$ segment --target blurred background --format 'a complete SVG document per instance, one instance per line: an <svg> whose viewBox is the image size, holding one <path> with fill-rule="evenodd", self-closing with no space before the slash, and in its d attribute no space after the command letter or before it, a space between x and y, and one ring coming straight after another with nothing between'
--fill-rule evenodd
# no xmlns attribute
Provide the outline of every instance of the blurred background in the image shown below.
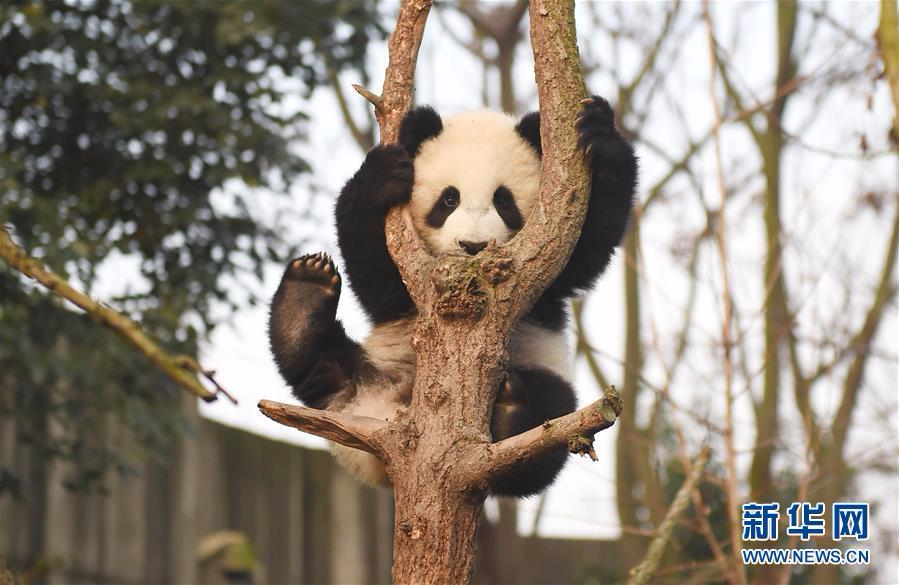
<svg viewBox="0 0 899 585"><path fill-rule="evenodd" d="M16 242L79 289L131 317L170 351L195 355L241 403L198 404L112 332L0 262L0 560L21 583L388 583L393 524L391 491L361 486L333 463L324 442L272 423L255 410L258 399L292 400L267 351L267 305L289 257L323 249L338 257L332 219L334 198L378 137L371 110L350 84L380 89L396 2L5 0L0 5L0 221ZM892 100L875 37L885 2L715 3L578 2L579 47L588 90L609 98L642 163L637 213L621 250L594 292L573 304L571 346L582 405L612 384L620 390L626 409L614 428L597 436L598 463L573 457L559 481L545 494L527 501L489 500L480 536L477 583L609 583L622 581L643 556L701 444L713 447L712 461L662 560L657 582L737 582L743 570L752 583L896 583L897 575L899 392L896 255L899 236L899 172ZM430 14L417 70L415 100L447 113L486 106L520 115L537 108L526 1L438 3ZM729 514L746 501L765 502L871 502L869 566L745 567L734 562L740 527ZM346 290L338 314L357 339L369 326ZM829 533L801 546L837 547ZM800 546L781 530L781 546Z"/></svg>

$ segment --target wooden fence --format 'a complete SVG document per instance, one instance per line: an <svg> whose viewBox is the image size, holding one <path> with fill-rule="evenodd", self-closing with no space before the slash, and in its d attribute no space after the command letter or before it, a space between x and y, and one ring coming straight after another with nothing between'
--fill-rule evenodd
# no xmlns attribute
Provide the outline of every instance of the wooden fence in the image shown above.
<svg viewBox="0 0 899 585"><path fill-rule="evenodd" d="M16 443L12 423L0 428L0 460L31 480L23 501L0 497L0 554L16 573L29 568L38 581L51 583L184 584L211 582L198 568L197 547L203 538L222 530L239 531L249 540L258 562L253 581L257 583L389 583L392 536L392 493L386 489L373 489L360 485L334 463L329 453L282 443L196 417L196 436L181 439L165 461L144 462L135 476L109 478L107 494L74 494L63 488L64 465L41 466L30 460L30 452ZM485 522L481 535L481 551L477 579L478 583L599 583L614 578L601 572L602 559L616 554L617 542L522 538Z"/></svg>

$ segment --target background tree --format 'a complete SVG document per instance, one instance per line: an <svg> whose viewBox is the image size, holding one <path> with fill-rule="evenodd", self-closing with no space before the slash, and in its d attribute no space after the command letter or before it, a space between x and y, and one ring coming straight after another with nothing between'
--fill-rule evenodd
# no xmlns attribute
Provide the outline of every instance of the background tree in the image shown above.
<svg viewBox="0 0 899 585"><path fill-rule="evenodd" d="M200 341L235 307L256 301L240 283L244 275L260 275L266 261L286 259L290 247L278 237L280 227L261 215L259 197L283 210L291 203L282 193L309 167L289 146L303 137L305 97L327 79L327 68L353 69L364 78L362 63L369 40L382 34L371 2L281 3L75 1L22 1L3 4L0 16L0 220L29 252L80 288L128 314L172 351L195 355ZM18 477L10 466L0 461L0 492L23 496L39 515L47 463L57 458L74 462L69 488L93 487L109 468L128 473L135 446L160 450L185 426L173 385L112 334L3 266L0 272L0 418L16 422L17 439L30 444L36 461L30 477ZM111 270L126 274L127 289L97 291L98 274ZM111 422L131 433L128 441L103 440ZM39 544L40 533L27 536Z"/></svg>
<svg viewBox="0 0 899 585"><path fill-rule="evenodd" d="M614 98L619 123L637 143L641 161L641 207L612 274L605 278L596 297L609 298L608 288L621 274L623 304L598 309L589 298L574 306L578 353L598 386L619 385L625 405L617 435L616 505L622 529L620 562L603 566L609 579L619 579L640 560L691 464L687 456L701 439L716 446L705 484L694 494L693 504L709 514L687 514L659 571L669 579L782 580L790 575L738 571L739 519L733 513L746 498L780 501L783 507L798 498L859 497L862 478L877 479L873 485L895 486L895 470L887 454L895 452L896 398L884 390L895 385L895 337L881 326L895 318L894 221L897 203L896 154L888 139L891 100L875 38L880 5L840 6L809 3L741 5L732 10L673 2L661 5L606 5L590 2L580 7L580 46L588 87ZM515 4L463 3L435 20L483 69L483 103L497 105L508 86L499 84L496 33ZM622 340L610 339L608 322L623 314ZM523 108L532 97L515 85L518 95L500 100ZM821 566L813 579L832 582L839 568ZM868 453L853 465L845 453ZM522 70L528 69L524 50L516 53Z"/></svg>

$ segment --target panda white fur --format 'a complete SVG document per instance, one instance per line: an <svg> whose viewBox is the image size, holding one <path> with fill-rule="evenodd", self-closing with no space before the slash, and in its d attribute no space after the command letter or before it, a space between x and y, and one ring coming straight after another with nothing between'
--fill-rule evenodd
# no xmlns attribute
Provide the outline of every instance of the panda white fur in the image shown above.
<svg viewBox="0 0 899 585"><path fill-rule="evenodd" d="M281 372L299 399L309 406L387 419L410 403L415 358L410 341L416 311L385 247L384 220L389 208L408 202L417 231L433 254L478 254L491 239L504 244L520 230L536 203L540 182L541 150L538 112L519 119L491 111L468 112L443 119L432 109L417 106L402 121L399 145L377 147L370 151L358 172L343 188L336 206L336 225L346 273L362 307L374 323L372 331L361 345L348 337L335 315L342 282L333 261L325 254L306 255L290 262L272 302L269 329L273 354ZM565 269L517 326L509 343L510 365L497 397L491 428L494 441L512 436L576 409L571 380L572 358L566 343L567 299L592 285L608 263L625 230L636 183L636 161L633 150L616 129L612 110L602 97L588 99L576 122L579 139L593 173L590 200L582 233ZM539 492L552 482L567 459L565 449L560 449L494 480L490 491L499 495L526 496ZM389 481L381 462L368 453L335 445L334 456L358 477L372 484Z"/></svg>

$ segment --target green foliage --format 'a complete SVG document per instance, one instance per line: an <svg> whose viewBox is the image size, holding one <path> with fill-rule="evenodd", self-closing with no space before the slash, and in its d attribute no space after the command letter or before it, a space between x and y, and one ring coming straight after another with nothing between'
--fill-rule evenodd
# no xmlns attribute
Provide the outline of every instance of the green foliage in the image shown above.
<svg viewBox="0 0 899 585"><path fill-rule="evenodd" d="M213 328L211 302L237 304L232 276L245 272L260 274L265 261L288 252L273 226L260 225L249 210L255 186L281 192L308 165L287 147L302 136L304 99L328 75L328 67L356 69L363 80L362 63L369 39L383 34L369 0L329 2L121 1L18 1L0 5L0 222L10 226L16 239L55 270L90 291L99 267L112 254L120 254L124 264L138 266L141 278L122 298L104 299L136 319L169 349L195 354L198 338ZM177 423L175 389L115 337L32 287L7 268L0 268L0 416L16 417L18 437L44 456L75 459L89 480L111 467L127 470L129 458L120 445L93 444L82 436L116 418L132 429L139 445L161 445ZM0 491L14 491L14 471L0 461Z"/></svg>

